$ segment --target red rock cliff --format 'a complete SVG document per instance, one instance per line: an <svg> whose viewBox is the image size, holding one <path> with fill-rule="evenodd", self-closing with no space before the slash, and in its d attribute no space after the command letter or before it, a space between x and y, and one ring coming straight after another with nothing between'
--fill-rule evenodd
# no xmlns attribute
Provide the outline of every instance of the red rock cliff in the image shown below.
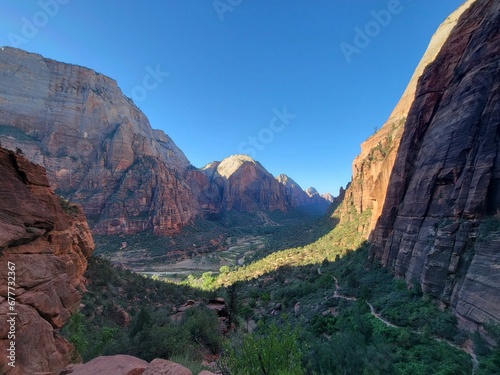
<svg viewBox="0 0 500 375"><path fill-rule="evenodd" d="M69 363L72 345L58 335L57 330L63 326L70 317L71 313L78 309L81 296L79 290L84 289L82 276L87 266L86 258L93 252L94 244L85 217L79 207L60 200L52 191L43 168L31 163L23 157L0 147L0 352L0 374L23 375L38 372L52 371L57 372ZM11 341L15 342L15 368L9 367L6 354L11 346ZM16 312L14 330L8 322L11 312ZM15 300L15 306L9 305L8 292L14 292L15 296L11 294L11 302ZM8 274L8 265L15 268L15 273ZM15 338L9 337L9 333L15 333ZM8 281L13 289L8 290Z"/></svg>
<svg viewBox="0 0 500 375"><path fill-rule="evenodd" d="M71 200L81 204L94 231L100 234L133 233L149 229L157 234L168 234L173 233L192 220L197 213L196 203L191 191L182 178L184 172L190 163L169 137L160 131L152 129L146 117L121 91L114 80L83 67L59 62L20 50L6 47L0 51L0 138L3 145L10 149L21 148L28 159L45 167L52 186Z"/></svg>
<svg viewBox="0 0 500 375"><path fill-rule="evenodd" d="M433 36L425 53L415 70L401 98L387 120L381 128L361 144L361 153L353 160L352 173L352 181L346 190L344 204L341 210L341 220L351 220L352 207L358 213L362 213L367 210L371 210L371 219L368 225L360 229L367 239L374 227L382 211L392 169L395 161L408 112L414 100L418 81L427 66L434 61L462 14L476 0L468 0L446 19L439 27Z"/></svg>
<svg viewBox="0 0 500 375"><path fill-rule="evenodd" d="M382 212L372 236L372 255L399 276L420 284L423 291L436 297L455 310L461 326L473 330L486 321L500 322L500 276L498 269L500 262L500 22L500 3L495 0L475 0L462 15L434 61L426 69L418 83L415 98L410 109L392 171Z"/></svg>

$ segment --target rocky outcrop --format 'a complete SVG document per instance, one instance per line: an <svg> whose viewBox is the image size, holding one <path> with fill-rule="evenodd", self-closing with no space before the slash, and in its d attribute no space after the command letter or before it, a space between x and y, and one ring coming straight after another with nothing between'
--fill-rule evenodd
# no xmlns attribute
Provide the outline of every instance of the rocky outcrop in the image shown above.
<svg viewBox="0 0 500 375"><path fill-rule="evenodd" d="M462 14L472 4L473 0L468 0L456 11L446 19L433 36L427 49L400 100L384 125L362 144L360 153L353 162L352 171L352 181L345 193L345 202L341 216L350 221L351 208L360 214L370 209L371 215L370 224L360 229L365 237L369 236L381 214L391 173L398 150L405 123L411 106L414 100L418 81L422 75L426 67L434 61Z"/></svg>
<svg viewBox="0 0 500 375"><path fill-rule="evenodd" d="M170 138L161 131L152 129L146 117L121 91L114 80L83 67L62 63L16 49L5 47L0 52L0 142L9 149L21 148L28 159L45 167L50 181L54 189L72 201L81 203L94 232L101 234L132 233L149 230L162 235L174 233L194 218L197 213L196 200L182 177L190 163Z"/></svg>
<svg viewBox="0 0 500 375"><path fill-rule="evenodd" d="M478 0L467 2L455 26L434 60L424 71L418 83L414 100L408 115L390 178L382 212L372 236L372 256L411 283L419 283L424 292L437 298L455 311L463 328L474 330L487 321L500 322L500 279L498 271L500 260L500 26L500 3L493 0Z"/></svg>
<svg viewBox="0 0 500 375"><path fill-rule="evenodd" d="M50 188L44 169L31 163L22 156L0 148L0 345L1 353L15 352L14 357L0 356L0 374L21 375L47 371L58 371L70 362L73 346L56 333L79 307L83 282L83 276L87 263L86 258L93 252L94 244L81 208L57 197ZM15 368L8 364L15 360Z"/></svg>
<svg viewBox="0 0 500 375"><path fill-rule="evenodd" d="M287 199L287 200L292 207L307 208L314 211L325 213L327 209L334 200L334 197L328 193L321 195L314 187L310 187L304 191L292 178L284 174L279 174L276 178L284 188L283 194Z"/></svg>
<svg viewBox="0 0 500 375"><path fill-rule="evenodd" d="M126 355L115 355L113 356L106 356L98 357L85 364L71 365L62 373L65 375L97 375L95 374L110 375L193 375L190 370L176 363L167 360L159 359L155 359L149 363L138 358ZM203 371L198 375L216 375L208 371Z"/></svg>

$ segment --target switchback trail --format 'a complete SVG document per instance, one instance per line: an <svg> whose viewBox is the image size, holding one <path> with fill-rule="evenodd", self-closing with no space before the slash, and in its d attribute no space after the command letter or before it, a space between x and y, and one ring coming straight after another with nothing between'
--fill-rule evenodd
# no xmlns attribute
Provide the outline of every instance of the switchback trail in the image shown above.
<svg viewBox="0 0 500 375"><path fill-rule="evenodd" d="M445 343L450 346L456 349L463 351L468 354L471 358L473 366L472 371L472 375L476 374L479 367L479 363L476 354L475 354L471 345L467 345L463 347L461 347L447 340L435 337L433 337L434 340ZM384 319L381 315L376 312L372 304L365 300L364 302L369 306L370 310L370 314L383 323L387 326L398 329L408 328L406 327L398 326ZM339 289L338 279L335 277L333 277L335 284L335 289L333 297L351 301L357 301L358 297L348 296L339 293L340 287ZM422 332L411 330L412 333L418 334L422 334Z"/></svg>

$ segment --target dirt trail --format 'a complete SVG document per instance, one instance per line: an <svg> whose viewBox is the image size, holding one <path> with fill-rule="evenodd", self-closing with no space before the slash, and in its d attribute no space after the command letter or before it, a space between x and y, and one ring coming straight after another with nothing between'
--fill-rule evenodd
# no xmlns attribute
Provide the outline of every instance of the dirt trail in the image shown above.
<svg viewBox="0 0 500 375"><path fill-rule="evenodd" d="M376 312L372 304L371 304L367 301L364 302L369 306L371 315L375 317L377 319L382 322L387 326L395 328L401 328L384 319L380 314L376 313ZM333 277L335 282L335 289L333 297L336 298L340 298L345 300L356 301L358 301L356 297L347 296L343 295L338 292L340 288L339 289L338 281L336 277Z"/></svg>
<svg viewBox="0 0 500 375"><path fill-rule="evenodd" d="M435 337L433 337L434 340L445 343L452 347L465 352L470 356L473 366L472 371L472 375L476 374L479 367L479 363L476 355L473 350L472 345L467 344L462 347L455 344L447 340ZM399 329L406 328L404 327L398 326L384 319L381 315L376 312L372 304L365 300L365 303L369 306L371 315L389 327ZM359 298L344 295L339 293L340 288L336 277L333 277L335 284L335 289L333 297L351 301L357 301ZM422 334L422 332L412 330L412 333L418 334Z"/></svg>

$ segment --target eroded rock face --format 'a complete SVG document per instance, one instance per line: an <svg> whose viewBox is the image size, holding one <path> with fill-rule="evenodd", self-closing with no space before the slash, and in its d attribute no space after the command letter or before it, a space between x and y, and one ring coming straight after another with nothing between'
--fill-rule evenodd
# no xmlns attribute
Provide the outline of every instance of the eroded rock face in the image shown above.
<svg viewBox="0 0 500 375"><path fill-rule="evenodd" d="M288 197L290 203L293 207L297 207L306 206L310 203L309 195L292 179L288 176L284 174L281 174L276 177L276 179L279 183L283 185L284 189L284 194Z"/></svg>
<svg viewBox="0 0 500 375"><path fill-rule="evenodd" d="M433 62L461 16L475 0L468 0L442 23L432 38L426 51L415 71L404 93L385 124L362 144L360 153L353 162L352 171L352 181L345 193L345 200L348 204L344 204L345 212L341 216L350 221L349 211L352 206L358 214L371 209L371 221L369 225L362 229L364 235L368 237L381 214L391 174L399 147L408 113L414 100L418 81L427 66Z"/></svg>
<svg viewBox="0 0 500 375"><path fill-rule="evenodd" d="M57 334L56 329L61 328L79 307L81 296L79 290L83 290L83 276L87 263L86 258L93 252L94 244L85 217L79 207L60 200L51 189L43 168L33 164L23 157L0 147L0 286L0 350L5 354L14 340L16 349L15 368L8 366L9 359L4 355L0 356L0 373L6 373L10 375L21 375L46 371L58 371L69 363L73 346ZM14 311L9 309L8 292L15 292L15 302ZM11 331L8 314L13 312L18 313L15 317L15 332ZM8 265L15 267L15 275L9 273ZM15 333L15 339L9 337L9 333ZM15 276L15 280L7 276Z"/></svg>
<svg viewBox="0 0 500 375"><path fill-rule="evenodd" d="M335 198L329 193L321 194L313 187L309 187L309 188L305 190L306 194L309 198L307 204L308 205L314 207L321 212L326 212L331 203L333 203Z"/></svg>
<svg viewBox="0 0 500 375"><path fill-rule="evenodd" d="M132 233L148 230L161 235L173 233L192 220L197 213L196 200L182 177L190 163L169 137L161 131L152 129L146 117L121 91L114 80L83 67L62 63L16 49L5 47L0 52L0 140L5 147L12 149L20 147L28 159L45 167L52 187L71 200L82 204L88 219L95 233L103 234Z"/></svg>
<svg viewBox="0 0 500 375"><path fill-rule="evenodd" d="M418 84L415 98L408 116L390 179L382 213L372 236L372 255L400 276L411 282L418 282L423 290L455 309L462 327L473 330L486 321L500 322L500 275L497 268L500 262L500 145L500 3L492 0L471 1L435 59L425 70Z"/></svg>

